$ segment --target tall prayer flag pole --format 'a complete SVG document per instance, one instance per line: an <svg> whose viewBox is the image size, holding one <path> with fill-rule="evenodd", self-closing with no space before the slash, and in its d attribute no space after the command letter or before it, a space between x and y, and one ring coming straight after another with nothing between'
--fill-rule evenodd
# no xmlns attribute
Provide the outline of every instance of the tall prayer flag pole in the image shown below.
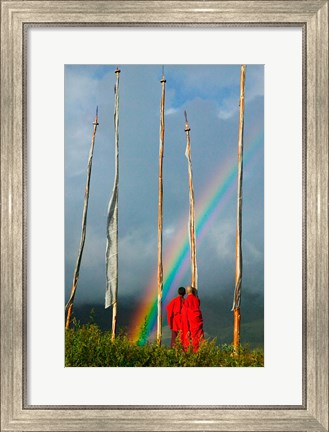
<svg viewBox="0 0 329 432"><path fill-rule="evenodd" d="M70 297L68 302L66 306L67 313L66 322L66 329L68 329L70 325L72 311L73 309L73 304L76 292L79 275L80 267L85 241L86 235L87 213L88 209L89 193L90 181L92 165L93 153L94 149L95 139L98 124L98 108L97 106L95 119L93 123L93 130L91 146L89 154L88 162L87 167L87 176L85 192L83 212L82 221L82 227L79 250L73 278L73 282Z"/></svg>
<svg viewBox="0 0 329 432"><path fill-rule="evenodd" d="M105 304L105 308L112 306L112 341L115 339L117 319L117 304L118 282L118 192L119 170L119 89L119 79L120 71L118 66L115 71L116 78L115 91L115 105L114 116L115 138L115 171L114 184L111 198L108 206L107 225L106 263L106 283Z"/></svg>
<svg viewBox="0 0 329 432"><path fill-rule="evenodd" d="M190 130L188 122L187 115L186 111L184 111L185 119L185 126L186 138L187 142L185 154L188 160L188 166L189 188L189 238L190 246L191 266L192 276L191 283L194 288L197 288L198 280L197 272L196 249L195 221L194 202L194 193L193 186L192 167L191 157L190 136Z"/></svg>
<svg viewBox="0 0 329 432"><path fill-rule="evenodd" d="M240 84L240 111L239 122L238 145L238 173L237 196L237 211L236 234L236 268L235 287L233 305L234 321L233 342L235 353L240 345L240 323L241 319L240 308L241 295L242 273L242 269L243 265L242 260L242 196L243 166L243 140L244 118L244 98L245 76L246 65L241 65Z"/></svg>
<svg viewBox="0 0 329 432"><path fill-rule="evenodd" d="M158 190L158 262L157 279L158 291L157 314L157 340L158 344L161 344L162 336L162 303L163 281L162 245L163 217L163 164L164 142L164 136L165 128L164 117L165 95L165 85L166 81L164 76L164 72L163 70L161 82L162 90L160 109L160 134L159 157L159 167Z"/></svg>

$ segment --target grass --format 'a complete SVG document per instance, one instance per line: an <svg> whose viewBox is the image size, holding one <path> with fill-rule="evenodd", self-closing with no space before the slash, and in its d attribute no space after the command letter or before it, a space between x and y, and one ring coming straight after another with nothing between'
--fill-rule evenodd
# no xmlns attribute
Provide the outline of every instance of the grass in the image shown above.
<svg viewBox="0 0 329 432"><path fill-rule="evenodd" d="M66 330L65 343L65 367L72 367L264 367L264 353L261 349L250 350L247 345L241 346L238 353L234 355L232 345L223 344L218 346L215 339L211 340L204 340L201 344L199 350L195 353L191 350L184 352L179 340L174 348L170 348L153 343L146 343L143 347L129 340L125 333L120 333L112 343L110 331L103 331L94 323L82 325L75 321L73 328Z"/></svg>

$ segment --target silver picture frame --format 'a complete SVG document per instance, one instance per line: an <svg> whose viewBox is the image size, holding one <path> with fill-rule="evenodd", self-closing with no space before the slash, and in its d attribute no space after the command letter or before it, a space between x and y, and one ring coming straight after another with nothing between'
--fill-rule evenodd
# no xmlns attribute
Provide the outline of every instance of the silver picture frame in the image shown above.
<svg viewBox="0 0 329 432"><path fill-rule="evenodd" d="M1 0L1 318L1 431L11 431L238 431L328 431L328 230L328 0L187 1L109 0L51 0L45 1ZM284 27L289 26L301 28L303 32L303 296L303 404L299 406L225 406L221 407L199 406L184 407L170 406L74 406L28 406L26 395L26 307L28 238L27 233L28 209L27 134L26 75L27 61L26 38L28 28L35 26L115 26L173 26Z"/></svg>

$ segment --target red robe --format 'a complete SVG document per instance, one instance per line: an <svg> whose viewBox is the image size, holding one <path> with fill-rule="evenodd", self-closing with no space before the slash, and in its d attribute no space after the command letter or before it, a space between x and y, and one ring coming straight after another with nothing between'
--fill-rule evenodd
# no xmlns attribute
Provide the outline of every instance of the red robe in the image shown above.
<svg viewBox="0 0 329 432"><path fill-rule="evenodd" d="M172 335L171 346L173 346L175 342L177 336L180 331L182 331L182 314L181 316L182 308L184 303L184 299L183 297L179 295L170 301L170 302L167 306L167 318L169 327L172 331Z"/></svg>
<svg viewBox="0 0 329 432"><path fill-rule="evenodd" d="M203 326L203 319L202 314L200 308L200 302L199 298L192 294L189 294L185 300L182 312L182 328L183 344L186 349L192 343L194 353L198 350L200 341L204 337Z"/></svg>

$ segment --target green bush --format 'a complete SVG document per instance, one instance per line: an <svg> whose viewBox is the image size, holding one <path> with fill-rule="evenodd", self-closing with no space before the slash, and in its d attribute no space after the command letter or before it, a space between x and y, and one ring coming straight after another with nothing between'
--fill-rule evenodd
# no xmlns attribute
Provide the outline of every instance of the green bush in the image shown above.
<svg viewBox="0 0 329 432"><path fill-rule="evenodd" d="M90 324L82 325L75 321L73 327L66 330L65 345L65 367L72 367L260 367L264 366L264 355L262 350L250 350L248 346L240 347L239 352L235 354L232 345L225 344L218 346L215 339L202 341L199 349L195 354L191 348L185 352L178 338L175 346L171 348L155 343L147 343L143 346L130 341L126 334L122 331L112 342L111 331L102 332L98 326L91 320Z"/></svg>

